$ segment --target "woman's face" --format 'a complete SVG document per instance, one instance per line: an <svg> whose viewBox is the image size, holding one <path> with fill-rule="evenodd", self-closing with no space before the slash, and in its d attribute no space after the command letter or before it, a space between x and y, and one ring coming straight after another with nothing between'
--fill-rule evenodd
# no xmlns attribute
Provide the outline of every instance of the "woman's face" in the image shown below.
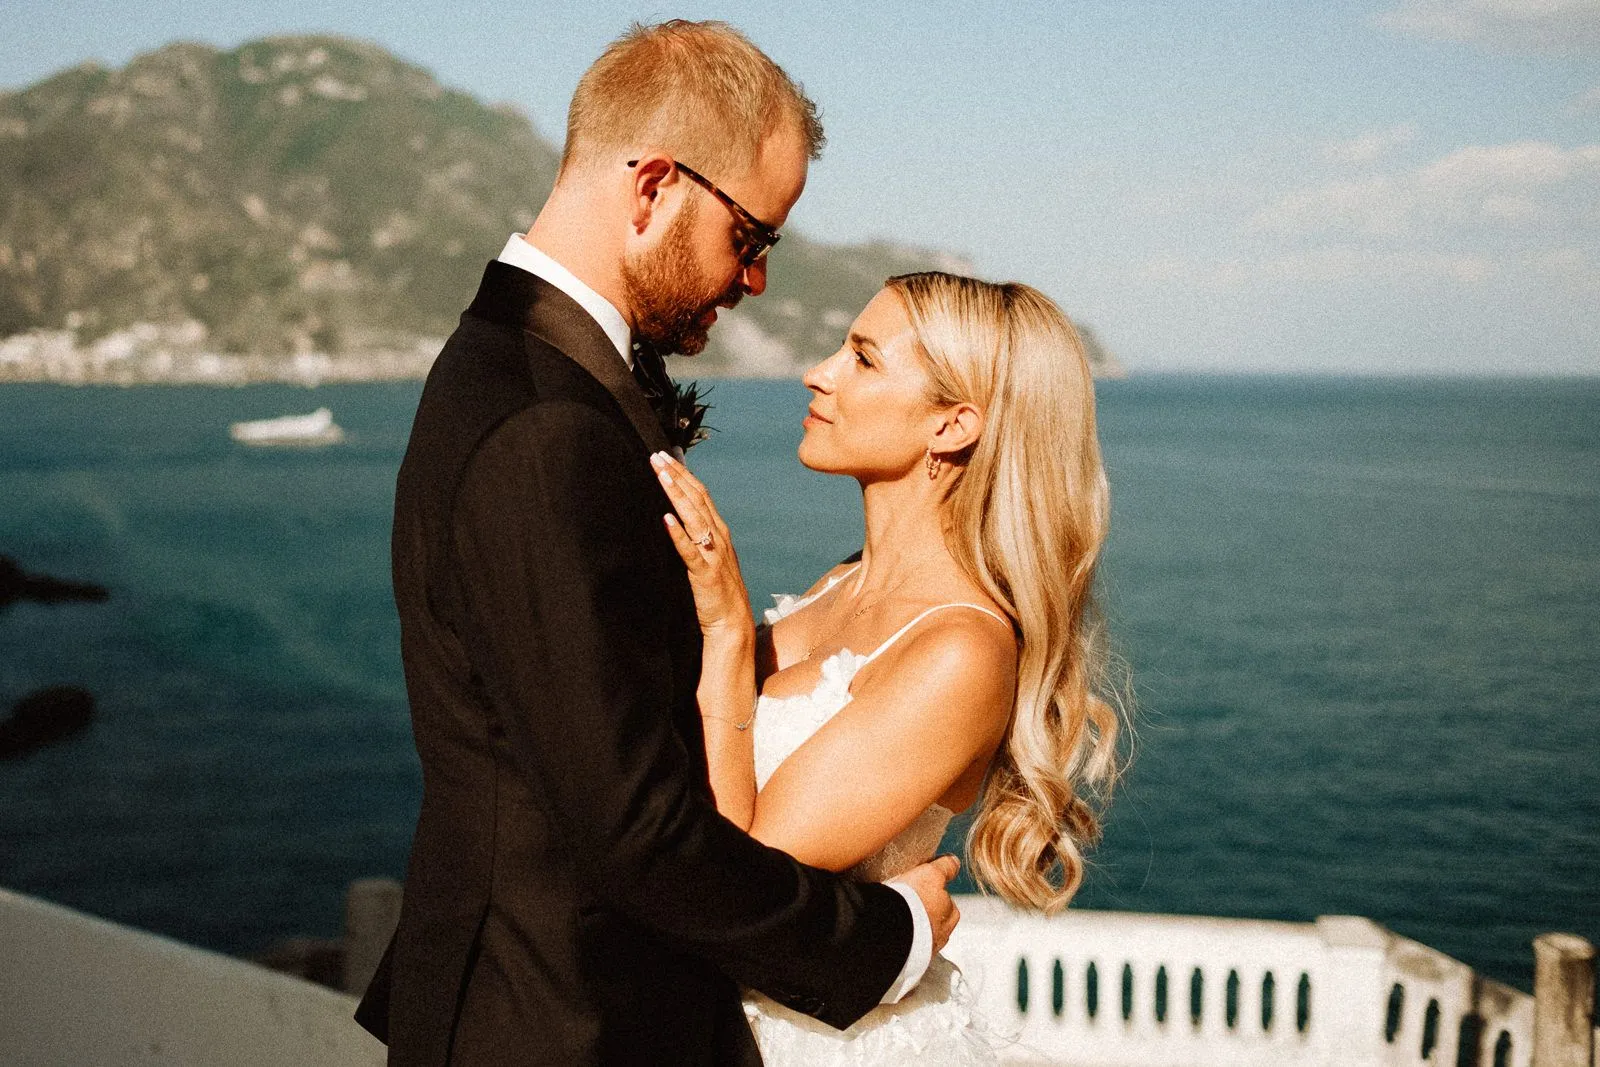
<svg viewBox="0 0 1600 1067"><path fill-rule="evenodd" d="M901 299L890 289L880 290L853 322L841 348L809 370L802 381L813 394L798 455L803 465L821 472L851 475L868 482L900 478L921 462L939 417L927 400L929 382L923 358L916 350L913 329Z"/></svg>

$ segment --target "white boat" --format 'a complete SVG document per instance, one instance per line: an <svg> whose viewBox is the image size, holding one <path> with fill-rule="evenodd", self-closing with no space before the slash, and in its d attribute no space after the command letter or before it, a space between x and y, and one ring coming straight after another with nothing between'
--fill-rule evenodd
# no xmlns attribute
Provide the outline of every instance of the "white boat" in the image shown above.
<svg viewBox="0 0 1600 1067"><path fill-rule="evenodd" d="M287 416L261 420L234 422L230 428L230 435L235 441L252 446L292 446L315 447L338 443L345 438L344 430L335 423L330 408L322 407L312 413L301 416Z"/></svg>

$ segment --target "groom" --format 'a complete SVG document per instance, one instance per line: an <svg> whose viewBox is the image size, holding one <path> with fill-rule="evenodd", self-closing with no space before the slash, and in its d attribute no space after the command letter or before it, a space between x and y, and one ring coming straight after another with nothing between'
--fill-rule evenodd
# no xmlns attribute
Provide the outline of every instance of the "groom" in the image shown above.
<svg viewBox="0 0 1600 1067"><path fill-rule="evenodd" d="M389 1045L390 1064L759 1064L737 989L743 983L839 1029L912 988L956 921L944 884L955 870L949 857L907 873L898 885L861 884L805 865L748 837L714 811L696 700L701 648L690 586L661 521L668 508L647 457L673 445L631 367L655 396L670 392L657 351L699 352L718 309L765 289L765 259L823 141L814 106L773 62L727 25L674 22L629 31L584 74L571 104L565 153L556 186L528 235L511 237L433 368L422 396L396 489L392 568L407 684L425 786L399 927L356 1017Z"/></svg>

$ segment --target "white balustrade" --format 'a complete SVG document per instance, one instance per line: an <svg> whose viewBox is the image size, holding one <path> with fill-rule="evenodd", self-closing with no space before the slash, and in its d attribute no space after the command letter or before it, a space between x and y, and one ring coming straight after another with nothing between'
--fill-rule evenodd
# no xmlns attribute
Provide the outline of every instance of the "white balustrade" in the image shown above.
<svg viewBox="0 0 1600 1067"><path fill-rule="evenodd" d="M977 993L981 1013L999 1030L1018 1037L1010 1061L1100 1067L1282 1067L1305 1064L1332 1067L1416 1067L1457 1064L1460 1041L1474 1042L1480 1067L1530 1067L1534 998L1476 975L1468 966L1360 917L1334 916L1298 923L1073 910L1052 918L1015 911L992 899L963 897L961 923L947 950ZM1124 973L1132 975L1125 1000Z"/></svg>
<svg viewBox="0 0 1600 1067"><path fill-rule="evenodd" d="M1298 923L1073 910L1053 918L1018 912L993 899L965 895L959 902L963 918L947 950L977 994L979 1010L998 1031L1017 1035L1008 1062L1086 1067L1382 1067L1533 1067L1535 998L1481 977L1457 961L1362 918L1339 916ZM248 964L0 889L0 1061L26 1063L209 1065L381 1063L382 1049L350 1020L353 998ZM1549 934L1540 939L1541 1067L1593 1063L1593 948L1581 938ZM365 882L353 886L346 944L347 981L361 985L393 923L400 890L392 884ZM1477 1055L1459 1056L1462 1040L1474 1043Z"/></svg>

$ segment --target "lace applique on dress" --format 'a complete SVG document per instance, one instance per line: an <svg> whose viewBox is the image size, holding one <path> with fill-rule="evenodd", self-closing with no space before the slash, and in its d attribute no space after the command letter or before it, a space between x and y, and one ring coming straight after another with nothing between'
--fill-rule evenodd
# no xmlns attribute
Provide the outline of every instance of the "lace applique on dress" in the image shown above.
<svg viewBox="0 0 1600 1067"><path fill-rule="evenodd" d="M992 1067L1000 1063L999 1048L1015 1047L1015 1042L994 1034L972 1007L974 997L958 969L945 957L936 955L919 985L897 1004L879 1005L843 1032L754 993L746 993L745 1010L766 1067Z"/></svg>
<svg viewBox="0 0 1600 1067"><path fill-rule="evenodd" d="M911 1067L974 1067L999 1063L995 1040L971 1008L972 997L958 969L942 956L935 956L919 985L897 1004L878 1006L846 1031L839 1031L751 991L745 995L746 1011L767 1067L830 1067L846 1065L905 1065ZM822 662L819 679L811 691L784 697L758 696L753 740L757 785L763 788L782 762L851 701L850 686L857 672L913 624L909 624L872 653L863 655L844 648ZM860 880L884 881L932 858L953 814L948 809L934 803L882 849L850 870ZM775 607L764 613L767 624L774 623L826 593L849 572L843 572L810 597L775 595Z"/></svg>
<svg viewBox="0 0 1600 1067"><path fill-rule="evenodd" d="M787 697L759 696L753 740L757 787L763 789L780 764L851 701L850 683L869 657L843 649L824 660L818 682L812 691ZM885 881L932 858L954 813L935 803L882 849L853 868L850 873L859 880Z"/></svg>

